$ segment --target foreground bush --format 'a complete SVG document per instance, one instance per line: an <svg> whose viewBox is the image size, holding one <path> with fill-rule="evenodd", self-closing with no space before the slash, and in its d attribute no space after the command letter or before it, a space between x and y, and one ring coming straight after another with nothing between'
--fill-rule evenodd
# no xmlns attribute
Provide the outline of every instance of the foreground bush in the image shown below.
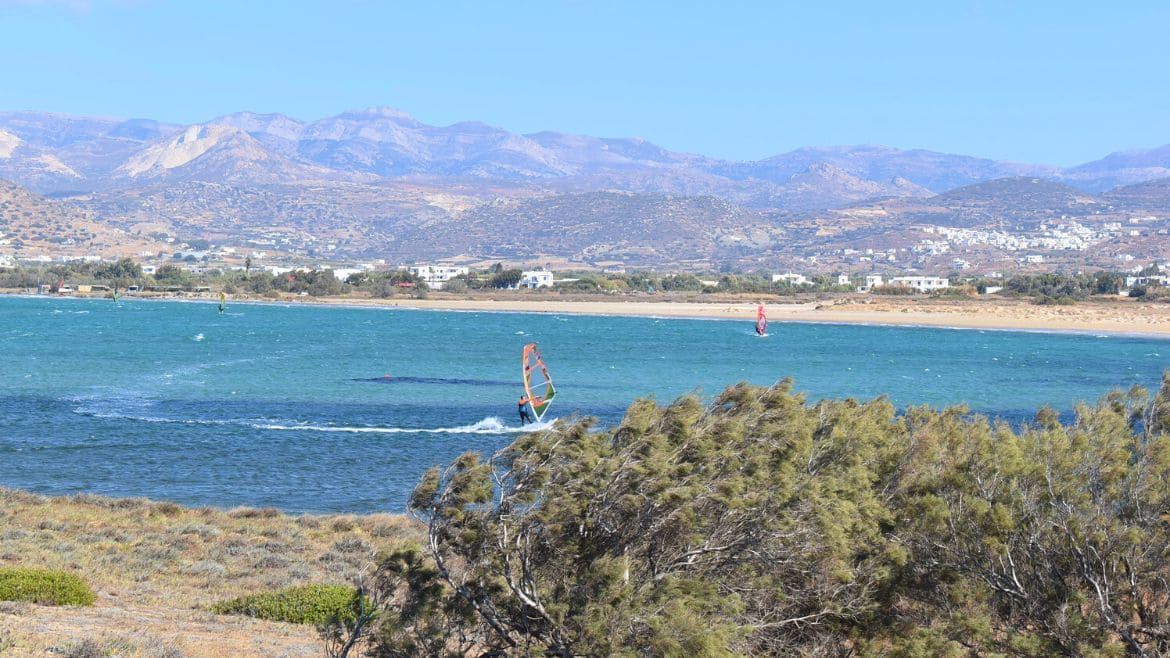
<svg viewBox="0 0 1170 658"><path fill-rule="evenodd" d="M326 633L330 654L512 656L789 656L1141 656L1170 655L1170 379L1164 377L1162 391L1153 397L1141 388L1109 394L1095 406L1079 405L1074 423L1064 426L1053 409L1040 409L1031 425L1019 428L970 414L965 408L896 410L886 399L806 401L787 381L770 388L741 385L726 390L707 407L689 395L664 408L651 400L637 401L614 431L593 432L587 419L523 437L488 460L469 452L447 468L428 471L410 497L410 511L428 525L427 549L406 546L385 554L363 587L374 606Z"/></svg>
<svg viewBox="0 0 1170 658"><path fill-rule="evenodd" d="M212 607L212 611L221 614L239 614L266 620L303 624L321 625L331 621L353 619L356 594L355 588L338 585L308 585L277 591L246 596L219 603Z"/></svg>
<svg viewBox="0 0 1170 658"><path fill-rule="evenodd" d="M84 580L69 572L39 569L0 568L0 600L30 602L43 605L59 605L90 606L96 601L96 595Z"/></svg>

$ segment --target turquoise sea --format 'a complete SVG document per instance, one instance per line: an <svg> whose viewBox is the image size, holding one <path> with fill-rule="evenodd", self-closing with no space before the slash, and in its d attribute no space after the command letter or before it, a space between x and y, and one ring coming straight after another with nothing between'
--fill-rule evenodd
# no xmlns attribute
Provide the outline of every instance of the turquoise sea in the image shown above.
<svg viewBox="0 0 1170 658"><path fill-rule="evenodd" d="M633 398L651 395L664 403L693 390L708 397L741 380L767 385L789 375L810 398L889 396L897 406L966 404L974 411L1022 422L1047 403L1068 414L1078 400L1095 400L1113 388L1142 384L1154 388L1170 361L1170 341L1140 337L772 322L767 338L754 337L752 316L742 322L230 303L222 316L214 303L0 297L0 485L50 494L90 493L172 500L186 505L271 506L294 512L401 512L410 490L427 467L448 462L467 449L494 451L517 437L521 347L537 341L560 391L549 416L592 415L602 427L616 424Z"/></svg>

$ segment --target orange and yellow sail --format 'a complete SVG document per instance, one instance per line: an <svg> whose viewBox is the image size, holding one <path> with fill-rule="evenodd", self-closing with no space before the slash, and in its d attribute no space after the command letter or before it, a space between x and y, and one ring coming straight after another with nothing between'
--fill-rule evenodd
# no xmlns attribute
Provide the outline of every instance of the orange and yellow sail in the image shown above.
<svg viewBox="0 0 1170 658"><path fill-rule="evenodd" d="M546 366L537 348L536 342L524 345L522 357L522 370L523 382L527 400L537 422L541 421L556 395L556 391Z"/></svg>

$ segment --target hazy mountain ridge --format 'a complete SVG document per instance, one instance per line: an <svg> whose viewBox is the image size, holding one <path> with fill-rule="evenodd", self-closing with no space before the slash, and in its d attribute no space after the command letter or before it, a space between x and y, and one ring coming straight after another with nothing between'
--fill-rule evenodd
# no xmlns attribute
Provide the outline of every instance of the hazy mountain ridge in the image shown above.
<svg viewBox="0 0 1170 658"><path fill-rule="evenodd" d="M1170 177L1170 143L1161 147L1112 153L1099 160L1070 168L1064 172L1064 178L1093 192L1103 192L1117 187Z"/></svg>
<svg viewBox="0 0 1170 658"><path fill-rule="evenodd" d="M221 162L198 173L200 156L177 167L164 167L160 177L214 182L215 174L233 170L239 182L289 182L295 178L351 180L394 179L409 176L461 177L526 186L555 186L574 190L610 189L690 196L697 189L741 203L792 208L833 207L856 202L865 183L810 185L805 174L825 164L872 185L876 196L936 193L995 178L1030 176L1062 181L1096 193L1120 185L1170 176L1170 146L1111 154L1100 160L1065 169L1042 165L1008 162L917 149L907 150L871 145L802 148L756 161L731 161L669 150L637 138L603 138L546 131L522 135L473 121L430 127L398 109L382 107L351 111L309 122L274 113L238 112L197 125L200 130L216 130L213 126L230 126L253 140L230 153L215 151ZM22 141L24 153L0 157L1 174L31 189L46 192L68 189L96 190L124 186L128 172L194 126L181 126L144 119L121 120L31 112L0 112L0 129ZM35 159L49 156L59 162L57 175L47 175ZM226 161L234 157L250 165L234 167ZM896 180L908 181L912 186L891 184Z"/></svg>
<svg viewBox="0 0 1170 658"><path fill-rule="evenodd" d="M1147 180L1170 170L1170 147L1121 153L1068 169L881 146L808 147L755 162L735 162L669 150L641 139L603 138L546 131L521 135L474 121L434 127L392 108L369 108L306 123L280 114L235 113L187 127L144 119L123 120L22 112L0 113L0 177L78 205L110 226L138 235L160 229L185 237L211 237L228 244L271 245L276 251L410 260L461 256L520 259L547 256L579 261L651 264L713 262L786 262L802 253L822 252L835 246L912 245L926 238L916 226L934 225L983 230L1030 230L1061 221L1127 221L1125 213L1170 212L1170 186ZM1113 180L1144 181L1103 194L1084 191Z"/></svg>

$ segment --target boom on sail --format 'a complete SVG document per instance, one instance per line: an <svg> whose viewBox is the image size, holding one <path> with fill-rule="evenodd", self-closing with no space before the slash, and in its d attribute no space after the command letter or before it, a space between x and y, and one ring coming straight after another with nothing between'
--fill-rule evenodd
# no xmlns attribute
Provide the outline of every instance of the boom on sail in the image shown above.
<svg viewBox="0 0 1170 658"><path fill-rule="evenodd" d="M537 348L536 342L524 345L522 357L522 374L524 387L529 406L537 422L541 421L555 397L556 392L548 370Z"/></svg>

